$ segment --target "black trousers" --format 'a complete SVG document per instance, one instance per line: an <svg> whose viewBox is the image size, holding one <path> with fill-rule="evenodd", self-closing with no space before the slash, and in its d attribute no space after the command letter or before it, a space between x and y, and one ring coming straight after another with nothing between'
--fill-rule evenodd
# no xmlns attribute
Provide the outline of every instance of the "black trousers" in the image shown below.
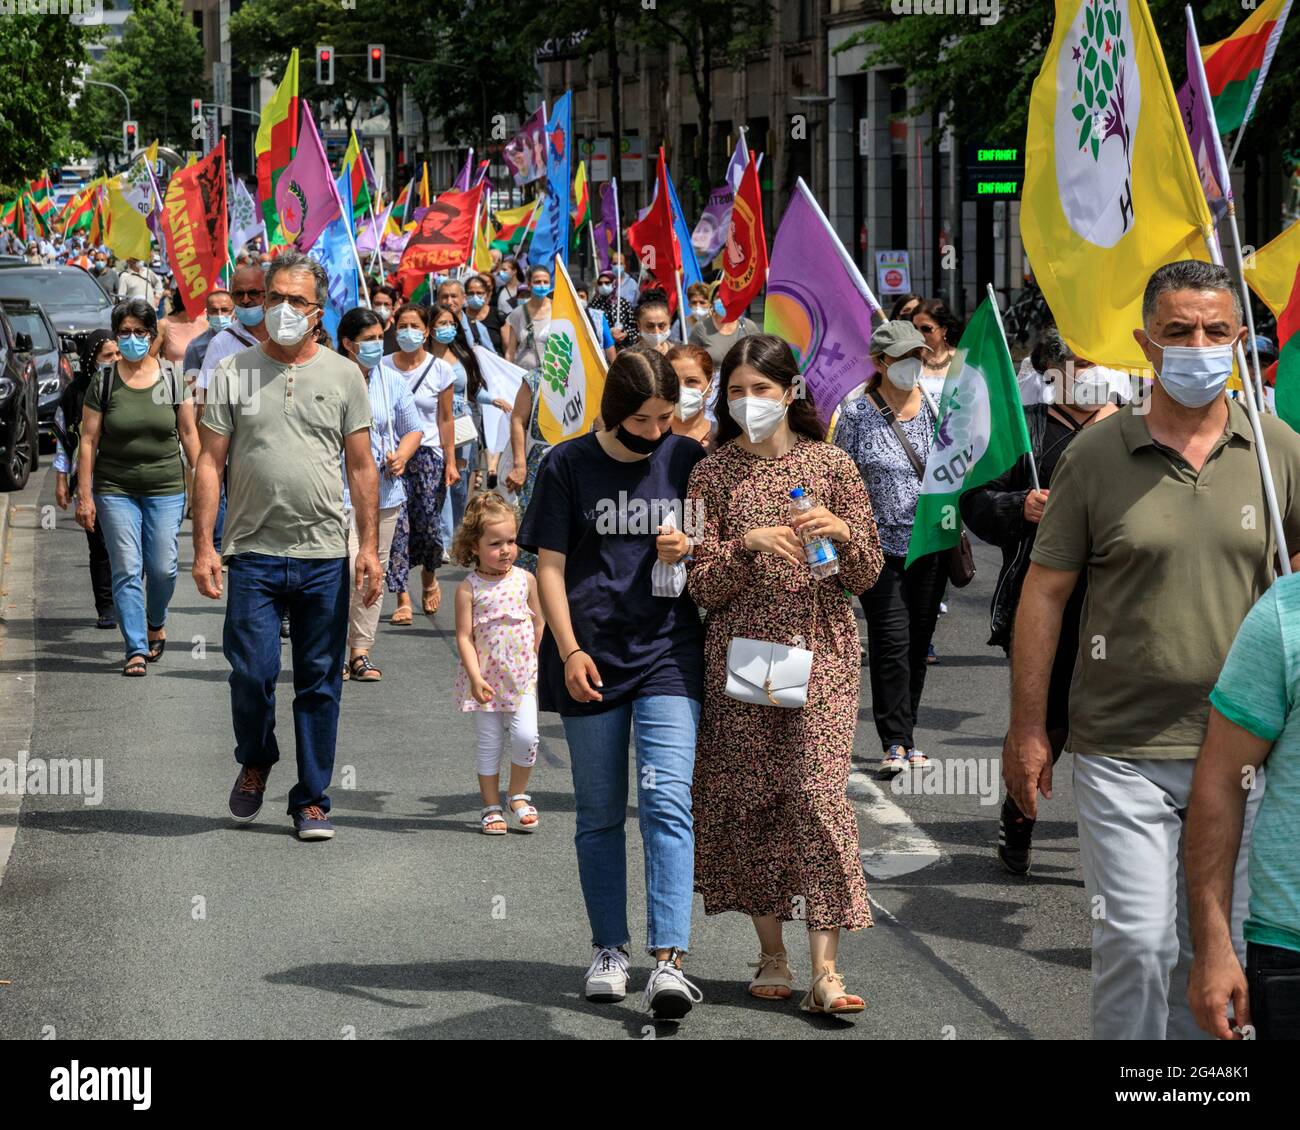
<svg viewBox="0 0 1300 1130"><path fill-rule="evenodd" d="M1259 1040L1300 1040L1300 951L1247 942L1247 976L1251 1020Z"/></svg>
<svg viewBox="0 0 1300 1130"><path fill-rule="evenodd" d="M937 553L922 557L904 569L904 557L886 555L877 583L860 597L868 631L868 656L874 720L884 751L896 744L910 750L914 745L913 734L927 671L926 657L947 583L947 553Z"/></svg>
<svg viewBox="0 0 1300 1130"><path fill-rule="evenodd" d="M93 530L86 531L89 549L89 566L92 587L97 614L101 615L114 613L114 606L111 566L102 527L97 515Z"/></svg>

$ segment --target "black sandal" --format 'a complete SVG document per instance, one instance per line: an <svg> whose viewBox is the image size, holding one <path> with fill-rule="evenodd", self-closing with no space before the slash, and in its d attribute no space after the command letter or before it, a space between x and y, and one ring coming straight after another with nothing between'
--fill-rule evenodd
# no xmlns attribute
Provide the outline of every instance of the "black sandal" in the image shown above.
<svg viewBox="0 0 1300 1130"><path fill-rule="evenodd" d="M148 671L147 664L148 660L147 656L141 655L134 655L128 658L122 670L122 675L126 677L142 677L147 675Z"/></svg>
<svg viewBox="0 0 1300 1130"><path fill-rule="evenodd" d="M351 659L349 663L350 681L367 682L379 681L382 677L382 671L371 664L369 655L360 655Z"/></svg>
<svg viewBox="0 0 1300 1130"><path fill-rule="evenodd" d="M148 655L146 657L147 662L152 663L157 662L164 653L166 645L166 636L159 639L147 641L149 649ZM165 627L149 627L148 631L164 631Z"/></svg>

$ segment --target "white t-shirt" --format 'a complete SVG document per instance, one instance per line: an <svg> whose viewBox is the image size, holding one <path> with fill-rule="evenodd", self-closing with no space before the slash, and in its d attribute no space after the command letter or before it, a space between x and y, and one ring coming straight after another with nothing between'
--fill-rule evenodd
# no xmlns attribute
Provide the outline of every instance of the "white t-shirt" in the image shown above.
<svg viewBox="0 0 1300 1130"><path fill-rule="evenodd" d="M226 357L260 344L248 329L237 323L215 334L209 343L196 377L196 388L207 390L212 375L218 363Z"/></svg>
<svg viewBox="0 0 1300 1130"><path fill-rule="evenodd" d="M441 393L454 384L455 376L453 369L448 363L432 356L426 357L425 361L409 372L402 372L393 361L394 354L386 355L381 364L391 372L395 373L412 387L415 406L421 420L423 434L421 446L441 448L442 443L438 425L438 403Z"/></svg>

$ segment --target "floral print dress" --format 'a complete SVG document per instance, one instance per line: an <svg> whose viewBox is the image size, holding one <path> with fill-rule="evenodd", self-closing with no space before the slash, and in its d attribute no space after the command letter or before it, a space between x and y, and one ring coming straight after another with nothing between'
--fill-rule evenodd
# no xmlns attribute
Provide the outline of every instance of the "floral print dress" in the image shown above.
<svg viewBox="0 0 1300 1130"><path fill-rule="evenodd" d="M522 695L536 695L538 667L533 616L528 602L529 580L525 572L516 566L505 576L497 579L485 578L472 569L466 578L471 590L471 617L473 641L483 679L494 691L493 699L482 705L471 694L468 674L462 664L459 668L455 690L461 711L515 712Z"/></svg>
<svg viewBox="0 0 1300 1130"><path fill-rule="evenodd" d="M854 810L846 794L859 702L860 644L849 596L874 585L883 561L868 496L857 468L844 452L830 444L800 437L795 447L783 457L765 460L730 441L694 469L687 492L701 515L702 530L688 574L688 592L706 610L705 697L698 734L693 793L696 852L695 888L703 896L706 914L730 911L804 921L809 929L866 927L872 925ZM797 644L800 636L814 653L806 706L796 710L742 703L725 695L727 650L733 636ZM786 525L790 490L801 486L850 527L851 541L836 545L840 573L822 580L773 554L745 551L742 537L753 528Z"/></svg>

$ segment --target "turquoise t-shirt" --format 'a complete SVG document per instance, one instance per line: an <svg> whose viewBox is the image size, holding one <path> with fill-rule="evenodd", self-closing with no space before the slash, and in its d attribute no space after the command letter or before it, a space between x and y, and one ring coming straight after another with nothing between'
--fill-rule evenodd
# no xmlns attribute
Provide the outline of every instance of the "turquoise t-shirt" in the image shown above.
<svg viewBox="0 0 1300 1130"><path fill-rule="evenodd" d="M1244 934L1247 941L1300 951L1300 711L1293 710L1300 688L1300 574L1279 579L1257 602L1243 621L1209 701L1224 717L1259 738L1275 743L1266 761L1267 783L1252 833L1249 859L1250 899Z"/></svg>

